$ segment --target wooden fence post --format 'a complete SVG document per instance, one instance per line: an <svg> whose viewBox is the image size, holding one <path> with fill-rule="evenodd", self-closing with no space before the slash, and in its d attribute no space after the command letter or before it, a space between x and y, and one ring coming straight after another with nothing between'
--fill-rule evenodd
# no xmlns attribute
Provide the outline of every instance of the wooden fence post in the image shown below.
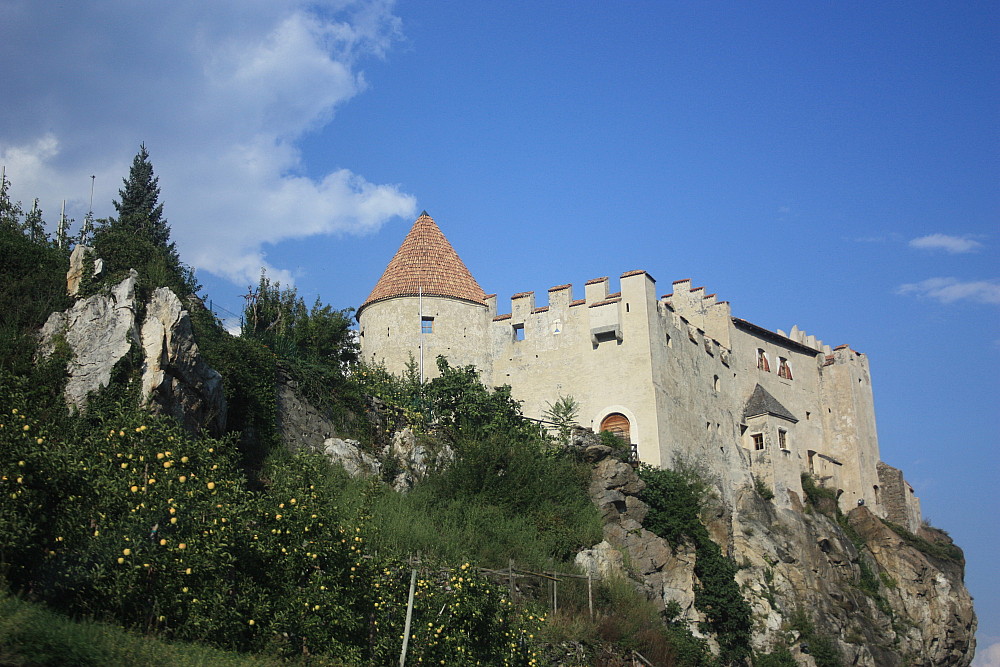
<svg viewBox="0 0 1000 667"><path fill-rule="evenodd" d="M591 574L588 569L587 580L588 602L588 606L591 620L593 621L594 619L593 596L592 591L592 578Z"/></svg>
<svg viewBox="0 0 1000 667"><path fill-rule="evenodd" d="M413 568L411 575L411 579L409 591L408 604L404 628L404 634L402 648L399 663L400 667L404 667L410 634L416 582L417 574L417 569Z"/></svg>

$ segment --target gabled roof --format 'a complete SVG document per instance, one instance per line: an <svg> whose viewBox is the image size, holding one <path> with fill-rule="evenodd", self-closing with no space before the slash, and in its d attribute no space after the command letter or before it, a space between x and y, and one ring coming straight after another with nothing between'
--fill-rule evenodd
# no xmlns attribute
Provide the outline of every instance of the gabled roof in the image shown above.
<svg viewBox="0 0 1000 667"><path fill-rule="evenodd" d="M484 305L484 292L432 218L424 211L415 222L411 229L368 297L358 310L358 314L369 304L389 298L418 295L451 297Z"/></svg>
<svg viewBox="0 0 1000 667"><path fill-rule="evenodd" d="M788 420L794 423L798 421L783 405L759 384L757 384L754 389L751 396L747 402L744 412L744 419L767 414Z"/></svg>

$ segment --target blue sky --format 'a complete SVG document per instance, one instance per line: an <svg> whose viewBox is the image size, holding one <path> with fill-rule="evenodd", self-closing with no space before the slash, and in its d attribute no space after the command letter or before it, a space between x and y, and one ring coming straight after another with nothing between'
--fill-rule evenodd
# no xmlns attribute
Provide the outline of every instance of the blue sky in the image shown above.
<svg viewBox="0 0 1000 667"><path fill-rule="evenodd" d="M770 329L799 327L833 345L846 343L870 356L883 460L905 470L932 522L950 531L968 555L967 581L980 613L980 665L1000 665L1000 579L993 568L1000 545L998 435L1000 356L1000 6L993 2L944 3L494 2L363 2L108 0L90 3L0 0L0 73L6 102L0 106L0 158L20 200L38 197L51 225L64 198L69 216L83 220L95 174L94 214L106 216L139 143L145 141L161 184L166 214L184 260L195 266L213 304L236 313L260 268L337 307L356 306L365 298L421 208L432 214L486 291L508 296L571 281L580 295L586 279L648 269L666 294L673 280L689 278L732 303L733 314Z"/></svg>

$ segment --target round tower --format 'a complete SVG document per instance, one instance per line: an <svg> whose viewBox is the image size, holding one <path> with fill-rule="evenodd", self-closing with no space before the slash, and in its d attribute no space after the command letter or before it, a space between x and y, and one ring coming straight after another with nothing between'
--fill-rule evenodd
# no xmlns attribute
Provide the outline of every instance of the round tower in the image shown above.
<svg viewBox="0 0 1000 667"><path fill-rule="evenodd" d="M412 359L425 378L437 376L436 358L441 354L454 366L474 365L479 369L483 380L487 382L491 369L488 340L489 317L484 292L432 218L424 211L417 219L372 291L357 311L362 359L370 363L378 363L394 374L402 374Z"/></svg>

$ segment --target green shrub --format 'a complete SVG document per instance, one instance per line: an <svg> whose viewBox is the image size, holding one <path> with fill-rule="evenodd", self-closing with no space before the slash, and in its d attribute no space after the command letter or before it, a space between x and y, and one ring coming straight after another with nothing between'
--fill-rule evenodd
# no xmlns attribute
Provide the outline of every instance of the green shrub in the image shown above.
<svg viewBox="0 0 1000 667"><path fill-rule="evenodd" d="M753 661L753 667L797 667L798 664L787 647L781 647L769 653L757 655Z"/></svg>
<svg viewBox="0 0 1000 667"><path fill-rule="evenodd" d="M768 501L772 500L775 496L773 491L766 483L763 479L756 475L753 476L754 488L756 492L763 500Z"/></svg>
<svg viewBox="0 0 1000 667"><path fill-rule="evenodd" d="M337 495L327 492L337 479L324 459L315 455L285 455L278 465L265 468L269 483L260 493L249 490L240 466L240 453L231 439L193 438L170 420L154 418L133 407L133 401L95 401L85 417L53 424L36 421L17 392L6 386L0 399L0 489L6 500L0 507L0 559L11 587L31 594L67 612L102 618L169 637L201 641L227 649L335 656L348 662L383 664L384 656L399 649L402 619L385 609L385 591L391 589L396 610L407 596L381 577L407 569L389 556L363 558L370 520L363 506L340 508ZM424 628L445 623L454 638L447 649L475 656L485 664L522 664L531 658L530 642L509 645L507 632L535 634L531 613L511 606L500 589L475 581L460 594L451 580L423 593L416 618ZM424 647L418 650L430 657L458 655ZM444 604L453 605L443 621L437 616ZM368 624L377 618L378 631Z"/></svg>
<svg viewBox="0 0 1000 667"><path fill-rule="evenodd" d="M707 484L693 468L681 466L678 470L659 469L646 465L640 467L640 476L647 485L641 497L651 508L645 524L651 531L663 537L676 546L684 542L691 542L696 550L695 573L699 581L695 591L695 606L707 616L703 628L717 635L723 662L737 661L750 656L750 606L743 597L735 580L735 575L738 569L734 562L723 555L718 545L712 541L698 515L707 491Z"/></svg>
<svg viewBox="0 0 1000 667"><path fill-rule="evenodd" d="M961 548L954 544L946 542L932 542L921 537L915 535L900 525L887 521L883 521L886 525L899 535L908 545L931 557L952 562L964 562L964 554Z"/></svg>

